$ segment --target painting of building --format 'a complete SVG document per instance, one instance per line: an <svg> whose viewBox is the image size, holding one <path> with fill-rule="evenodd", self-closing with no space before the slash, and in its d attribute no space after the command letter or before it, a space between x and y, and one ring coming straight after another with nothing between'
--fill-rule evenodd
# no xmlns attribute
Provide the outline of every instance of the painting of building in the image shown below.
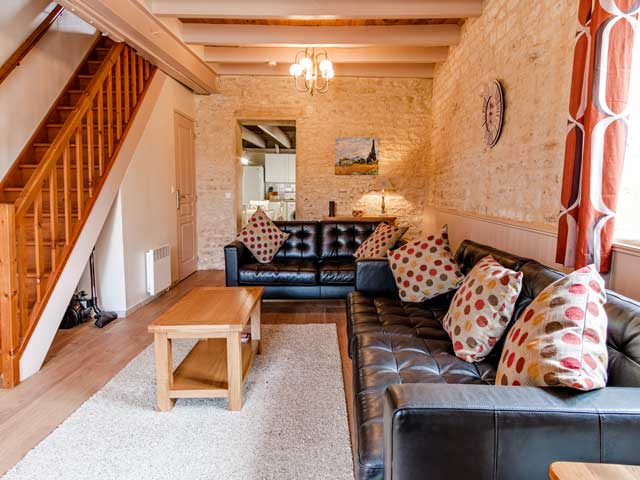
<svg viewBox="0 0 640 480"><path fill-rule="evenodd" d="M367 137L340 137L336 139L335 150L336 159L335 166L335 175L377 175L379 162L377 149L379 141L375 138Z"/></svg>

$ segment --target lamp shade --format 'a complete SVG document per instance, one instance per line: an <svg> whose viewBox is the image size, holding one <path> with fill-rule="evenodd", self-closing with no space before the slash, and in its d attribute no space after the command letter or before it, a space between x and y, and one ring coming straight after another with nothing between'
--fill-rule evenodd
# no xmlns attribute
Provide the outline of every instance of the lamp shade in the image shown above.
<svg viewBox="0 0 640 480"><path fill-rule="evenodd" d="M383 191L381 190L389 191L394 189L394 186L392 182L386 177L378 176L374 184L374 190L377 191Z"/></svg>

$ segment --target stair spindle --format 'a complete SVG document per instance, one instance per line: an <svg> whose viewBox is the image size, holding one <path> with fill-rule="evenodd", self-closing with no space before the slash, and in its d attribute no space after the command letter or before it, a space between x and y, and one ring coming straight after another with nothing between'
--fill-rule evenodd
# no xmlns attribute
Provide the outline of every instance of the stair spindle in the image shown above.
<svg viewBox="0 0 640 480"><path fill-rule="evenodd" d="M104 153L105 149L104 134L104 108L103 95L104 89L101 84L97 98L97 121L98 149L98 175L102 176L104 169Z"/></svg>

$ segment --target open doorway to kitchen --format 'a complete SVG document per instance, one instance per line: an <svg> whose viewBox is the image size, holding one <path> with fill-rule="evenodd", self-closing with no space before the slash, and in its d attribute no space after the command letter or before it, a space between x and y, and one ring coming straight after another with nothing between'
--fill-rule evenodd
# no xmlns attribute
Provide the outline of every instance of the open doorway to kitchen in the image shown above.
<svg viewBox="0 0 640 480"><path fill-rule="evenodd" d="M242 168L242 190L241 203L242 223L245 223L258 207L262 208L273 221L296 220L296 126L295 121L280 120L282 121L240 121L242 154L241 158Z"/></svg>

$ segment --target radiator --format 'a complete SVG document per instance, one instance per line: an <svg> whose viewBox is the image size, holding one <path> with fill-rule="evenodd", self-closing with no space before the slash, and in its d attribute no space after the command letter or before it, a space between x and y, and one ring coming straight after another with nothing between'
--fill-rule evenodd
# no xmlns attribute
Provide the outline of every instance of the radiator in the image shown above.
<svg viewBox="0 0 640 480"><path fill-rule="evenodd" d="M154 295L170 287L171 283L171 250L169 245L166 245L146 252L146 281L148 294Z"/></svg>

